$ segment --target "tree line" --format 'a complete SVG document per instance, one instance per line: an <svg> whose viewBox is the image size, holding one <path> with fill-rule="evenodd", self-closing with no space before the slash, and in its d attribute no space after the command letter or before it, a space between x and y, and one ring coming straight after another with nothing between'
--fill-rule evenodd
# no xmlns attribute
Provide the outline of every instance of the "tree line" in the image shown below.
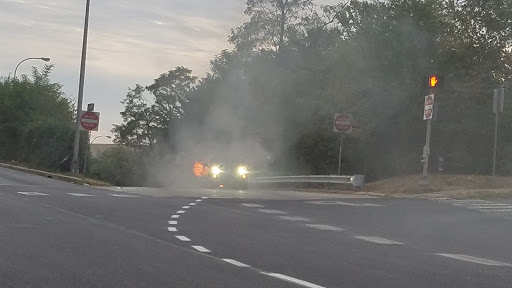
<svg viewBox="0 0 512 288"><path fill-rule="evenodd" d="M432 132L431 169L436 169L436 158L443 157L445 173L465 173L488 174L491 170L493 137L492 93L494 88L503 87L510 92L512 69L512 2L503 0L477 1L430 0L350 1L332 5L317 6L312 0L248 0L245 12L249 20L231 31L227 41L235 48L221 51L210 63L210 72L198 79L187 67L178 67L162 74L149 86L140 85L130 88L124 102L123 123L113 129L117 142L136 147L144 147L151 166L163 159L163 155L193 154L197 158L220 154L226 149L247 161L259 162L260 172L287 174L332 174L336 173L339 136L332 131L334 113L343 112L353 114L356 127L346 138L342 168L344 174L362 173L373 179L421 172L422 146L425 141L425 123L422 118L424 96L428 94L426 75L442 75L443 85L436 92L437 110ZM509 129L512 119L511 101L505 100L505 109L500 126L498 161L498 172L508 176L512 171L512 133Z"/></svg>
<svg viewBox="0 0 512 288"><path fill-rule="evenodd" d="M429 75L442 76L443 84L436 92L436 119L433 123L431 147L431 169L435 170L438 157L444 158L444 173L473 174L489 174L491 170L494 124L492 109L493 88L503 87L509 96L512 80L512 0L473 1L431 0L348 1L333 5L318 5L312 0L248 0L245 12L248 21L232 29L227 38L233 48L222 51L210 61L210 70L204 77L197 77L189 68L180 66L163 73L151 82L130 87L123 102L122 123L113 127L115 141L130 148L103 157L100 166L119 171L108 177L119 182L130 181L142 184L167 184L191 171L194 160L247 162L257 175L336 174L339 135L332 132L334 112L352 113L355 124L354 131L345 138L342 166L342 174L364 174L371 180L420 172L423 146L425 141L425 123L422 118L424 97L428 92L424 78ZM512 105L506 96L504 111L500 119L497 172L509 176L512 171L512 132L508 129L512 121ZM16 152L27 157L26 151L16 148L43 140L44 136L26 141L10 126L2 124L1 131L16 141L0 139L4 155ZM7 123L7 114L0 112L0 123ZM108 173L97 170L93 174L101 178ZM23 133L27 136L31 126L27 126ZM73 120L70 112L68 122Z"/></svg>

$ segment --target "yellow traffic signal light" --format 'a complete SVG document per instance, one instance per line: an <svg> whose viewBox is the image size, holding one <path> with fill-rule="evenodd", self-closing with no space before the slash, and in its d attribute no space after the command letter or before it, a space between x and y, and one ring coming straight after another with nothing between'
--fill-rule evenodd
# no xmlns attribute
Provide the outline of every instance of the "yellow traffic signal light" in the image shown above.
<svg viewBox="0 0 512 288"><path fill-rule="evenodd" d="M439 81L438 77L436 76L430 76L429 79L429 86L432 88L436 87L436 86Z"/></svg>

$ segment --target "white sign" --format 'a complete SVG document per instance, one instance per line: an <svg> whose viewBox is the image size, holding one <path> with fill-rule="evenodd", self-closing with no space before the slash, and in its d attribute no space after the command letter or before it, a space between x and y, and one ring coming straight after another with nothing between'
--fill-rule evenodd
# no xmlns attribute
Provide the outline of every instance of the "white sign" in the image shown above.
<svg viewBox="0 0 512 288"><path fill-rule="evenodd" d="M352 132L353 125L352 124L352 115L343 113L335 113L334 117L334 121L333 132L350 133Z"/></svg>
<svg viewBox="0 0 512 288"><path fill-rule="evenodd" d="M430 94L430 95L425 96L424 111L423 118L424 120L428 120L432 119L434 106L434 94Z"/></svg>

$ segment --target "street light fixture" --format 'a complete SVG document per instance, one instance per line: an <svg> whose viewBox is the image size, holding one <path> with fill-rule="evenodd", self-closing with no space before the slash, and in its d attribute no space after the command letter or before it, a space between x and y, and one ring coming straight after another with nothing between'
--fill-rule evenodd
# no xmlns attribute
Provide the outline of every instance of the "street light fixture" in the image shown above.
<svg viewBox="0 0 512 288"><path fill-rule="evenodd" d="M108 139L112 139L112 137L110 136L104 136L100 135L93 138L93 139L89 144L87 153L84 160L83 174L85 178L86 173L86 169L88 154L90 153L90 149L95 140L99 138L104 137Z"/></svg>
<svg viewBox="0 0 512 288"><path fill-rule="evenodd" d="M14 73L14 79L16 79L17 71L18 67L24 62L28 60L41 60L47 62L49 62L51 59L48 57L29 57L19 62L16 67Z"/></svg>

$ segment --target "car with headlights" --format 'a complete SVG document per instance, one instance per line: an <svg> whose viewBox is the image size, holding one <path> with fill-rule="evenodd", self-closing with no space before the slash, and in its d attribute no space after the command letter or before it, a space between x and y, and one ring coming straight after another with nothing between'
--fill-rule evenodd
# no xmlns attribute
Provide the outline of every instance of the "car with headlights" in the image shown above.
<svg viewBox="0 0 512 288"><path fill-rule="evenodd" d="M215 165L211 165L209 169L210 184L211 188L218 188L239 189L244 190L248 188L248 175L249 171L246 165L223 165L217 164Z"/></svg>

